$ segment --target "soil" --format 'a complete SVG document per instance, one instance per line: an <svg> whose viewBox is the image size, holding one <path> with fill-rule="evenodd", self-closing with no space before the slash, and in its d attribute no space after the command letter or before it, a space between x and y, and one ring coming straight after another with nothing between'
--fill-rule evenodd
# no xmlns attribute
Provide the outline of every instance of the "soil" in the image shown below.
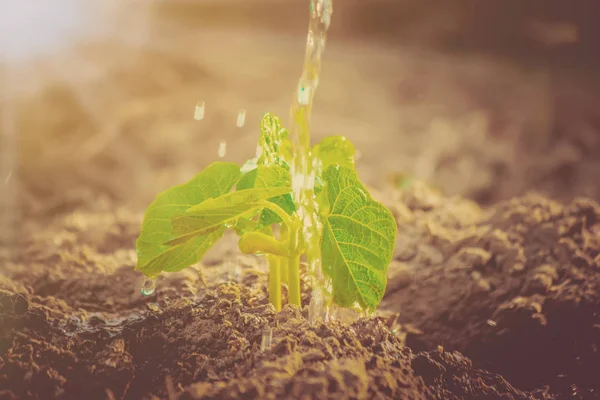
<svg viewBox="0 0 600 400"><path fill-rule="evenodd" d="M285 117L302 58L306 25L304 3L266 2L257 8L245 7L232 15L232 5L159 5L142 49L133 50L130 43L91 44L63 65L69 79L50 78L32 94L19 94L9 108L4 98L0 110L13 109L18 148L0 148L4 186L0 200L1 245L0 250L0 399L338 399L589 399L600 398L600 164L600 97L596 77L538 63L549 52L562 61L574 48L562 45L555 52L529 40L522 48L507 45L503 30L519 6L514 1L493 24L460 23L501 11L500 1L463 15L455 6L436 7L398 2L380 9L339 5L327 48L314 117L314 140L329 134L346 134L360 151L359 173L378 199L391 208L399 225L396 252L390 268L387 293L377 313L369 318L312 323L307 318L310 288L303 282L303 309L286 306L279 314L268 304L266 268L263 259L238 255L235 238L226 236L198 266L159 278L154 295L141 296L143 277L134 270L136 240L145 206L160 190L186 180L215 159L221 141L228 141L226 161L242 161L253 156L258 118L268 110ZM585 11L569 17L584 26L580 47L586 55L595 37ZM364 12L403 17L411 24L364 21ZM207 105L204 121L194 121L190 115L200 95ZM237 128L233 122L240 107L246 110L247 127ZM480 46L502 41L502 58L488 48L481 55ZM104 71L97 78L85 80L79 74L87 69ZM535 6L518 19L523 26L536 16ZM414 38L424 38L445 49L415 45ZM411 45L391 39L397 31L407 35ZM468 29L494 30L492 39L476 34ZM535 52L535 60L510 58L522 53ZM14 165L4 162L12 150L18 152Z"/></svg>
<svg viewBox="0 0 600 400"><path fill-rule="evenodd" d="M154 295L145 297L140 294L142 279L134 269L133 244L141 216L120 210L114 212L101 210L81 211L59 219L43 231L37 226L26 226L30 239L19 244L19 251L2 255L5 274L0 283L0 398L15 399L116 399L167 398L171 399L250 398L371 398L458 399L471 397L528 399L552 397L543 390L523 391L515 388L501 376L481 369L459 353L442 349L414 353L405 346L406 331L393 316L378 316L349 323L339 321L311 324L307 319L310 290L304 284L303 309L287 306L278 314L268 302L265 271L260 259L252 257L241 258L231 250L236 243L227 237L216 252L218 259L207 258L203 267L160 277ZM271 348L262 347L263 336L269 337L271 331Z"/></svg>
<svg viewBox="0 0 600 400"><path fill-rule="evenodd" d="M411 330L406 337L407 346L416 351L429 349L437 345L459 351L472 359L476 365L500 373L510 382L519 388L530 389L546 386L561 397L590 398L599 394L600 345L600 206L589 199L581 198L564 205L538 195L518 197L483 210L473 203L459 198L447 199L427 189L422 188L398 193L402 201L396 211L399 233L394 264L391 270L390 283L382 308L399 312L399 323L410 324Z"/></svg>
<svg viewBox="0 0 600 400"><path fill-rule="evenodd" d="M303 310L287 306L279 315L268 303L266 270L261 258L238 256L234 237L228 237L197 267L160 277L155 294L145 297L140 294L142 278L134 269L134 242L142 215L105 203L58 218L42 230L38 222L23 225L23 240L12 251L1 254L4 274L0 282L0 394L7 399L34 398L170 398L192 399L209 398L515 398L595 398L600 388L597 372L600 368L600 205L582 198L565 205L534 195L516 198L484 210L469 200L445 197L418 181L407 188L378 193L395 213L399 230L395 259L390 268L388 291L377 316L352 322L309 323L307 317L310 289L304 285ZM261 342L271 331L272 347L262 349Z"/></svg>

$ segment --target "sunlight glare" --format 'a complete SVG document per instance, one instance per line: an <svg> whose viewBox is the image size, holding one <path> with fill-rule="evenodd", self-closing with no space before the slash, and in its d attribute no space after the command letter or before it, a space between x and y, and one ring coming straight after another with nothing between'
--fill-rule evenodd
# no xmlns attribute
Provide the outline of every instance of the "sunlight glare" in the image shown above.
<svg viewBox="0 0 600 400"><path fill-rule="evenodd" d="M22 61L34 57L51 53L62 50L75 42L102 35L104 29L103 19L105 7L98 6L99 2L87 2L75 0L27 0L0 0L0 59L12 61Z"/></svg>
<svg viewBox="0 0 600 400"><path fill-rule="evenodd" d="M129 68L136 59L146 40L149 18L155 0L19 0L0 0L0 183L3 187L0 191L0 235L12 236L15 217L19 207L23 176L20 163L25 162L18 144L23 136L23 143L47 140L49 150L43 158L44 162L81 164L91 159L115 140L119 132L105 117L106 106L110 104L110 98L98 98L91 89L101 83L110 87L111 96L123 97L127 94L108 78L117 71ZM44 94L47 89L67 87L97 130L86 132L63 142L54 140L51 130L25 131L18 119L25 106ZM34 120L38 114L43 115L43 110L32 109L27 112ZM55 118L68 118L61 115ZM29 175L30 182L35 180Z"/></svg>

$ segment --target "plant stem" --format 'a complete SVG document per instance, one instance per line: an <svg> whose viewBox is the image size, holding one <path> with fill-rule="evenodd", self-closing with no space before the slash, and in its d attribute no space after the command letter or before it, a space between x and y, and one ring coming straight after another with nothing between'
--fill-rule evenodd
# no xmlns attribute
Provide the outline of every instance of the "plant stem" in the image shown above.
<svg viewBox="0 0 600 400"><path fill-rule="evenodd" d="M287 285L289 282L289 277L288 268L289 264L288 257L282 257L279 259L280 263L281 277L281 282ZM289 243L289 230L287 225L281 223L280 228L280 241L284 243Z"/></svg>
<svg viewBox="0 0 600 400"><path fill-rule="evenodd" d="M299 241L300 229L300 221L297 217L292 219L292 223L287 233L289 236L289 247L288 268L288 303L296 306L301 307L300 286L300 275L299 271L300 257Z"/></svg>
<svg viewBox="0 0 600 400"><path fill-rule="evenodd" d="M293 220L292 219L290 215L284 210L281 207L274 203L269 201L264 201L260 203L263 207L269 209L278 215L278 216L282 221L288 229L292 229Z"/></svg>
<svg viewBox="0 0 600 400"><path fill-rule="evenodd" d="M289 282L289 260L287 257L283 257L279 259L280 271L280 275L281 283L287 285Z"/></svg>
<svg viewBox="0 0 600 400"><path fill-rule="evenodd" d="M275 307L276 311L281 311L282 306L280 274L281 274L280 258L276 256L268 256L269 264L269 299L271 304Z"/></svg>
<svg viewBox="0 0 600 400"><path fill-rule="evenodd" d="M261 232L250 232L245 234L239 239L238 244L241 251L245 254L265 253L285 257L290 256L288 243L283 243L269 235Z"/></svg>
<svg viewBox="0 0 600 400"><path fill-rule="evenodd" d="M299 271L300 257L299 255L294 255L288 259L288 303L295 306L301 307L300 284L300 275Z"/></svg>
<svg viewBox="0 0 600 400"><path fill-rule="evenodd" d="M296 214L289 215L280 207L274 203L266 201L261 204L276 213L279 216L286 228L285 232L289 239L287 242L289 249L287 253L288 273L288 303L295 306L301 307L300 284L300 279L299 268L301 251L299 244L301 223ZM281 282L281 271L276 272L270 270L270 276L277 274L278 289L281 290L280 286ZM269 285L271 294L278 290L274 286L275 279L271 279ZM270 241L256 235L258 242L265 244ZM280 251L279 246L274 246L275 248L270 250L275 250ZM250 237L251 233L244 236ZM278 241L280 244L285 242ZM273 254L275 252L269 251Z"/></svg>

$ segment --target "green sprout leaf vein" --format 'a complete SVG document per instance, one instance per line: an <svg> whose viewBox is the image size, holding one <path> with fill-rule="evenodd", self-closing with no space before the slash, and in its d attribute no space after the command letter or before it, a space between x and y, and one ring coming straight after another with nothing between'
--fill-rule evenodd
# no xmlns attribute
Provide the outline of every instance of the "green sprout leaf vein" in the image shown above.
<svg viewBox="0 0 600 400"><path fill-rule="evenodd" d="M324 217L324 229L322 243L322 260L324 272L332 278L334 301L344 307L350 307L357 303L363 308L374 309L383 297L387 281L387 268L392 259L396 233L396 223L389 210L371 198L366 189L360 182L355 171L349 168L332 165L324 173L323 178L326 183L327 198L329 205L329 212Z"/></svg>

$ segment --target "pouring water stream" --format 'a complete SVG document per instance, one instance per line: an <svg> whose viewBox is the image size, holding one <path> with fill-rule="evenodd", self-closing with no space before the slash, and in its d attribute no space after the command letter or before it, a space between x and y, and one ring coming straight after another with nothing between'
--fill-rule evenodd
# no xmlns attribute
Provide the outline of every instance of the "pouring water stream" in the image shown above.
<svg viewBox="0 0 600 400"><path fill-rule="evenodd" d="M307 247L306 258L311 285L313 290L309 312L309 319L313 322L323 319L328 320L330 297L330 289L321 271L320 232L320 223L316 217L317 206L315 202L313 192L318 166L310 153L310 119L314 95L319 83L319 78L321 70L321 59L325 47L327 31L329 27L332 13L332 0L310 0L310 16L304 64L302 73L292 101L290 130L294 151L294 156L292 164L292 183L298 214L303 224L302 236Z"/></svg>

